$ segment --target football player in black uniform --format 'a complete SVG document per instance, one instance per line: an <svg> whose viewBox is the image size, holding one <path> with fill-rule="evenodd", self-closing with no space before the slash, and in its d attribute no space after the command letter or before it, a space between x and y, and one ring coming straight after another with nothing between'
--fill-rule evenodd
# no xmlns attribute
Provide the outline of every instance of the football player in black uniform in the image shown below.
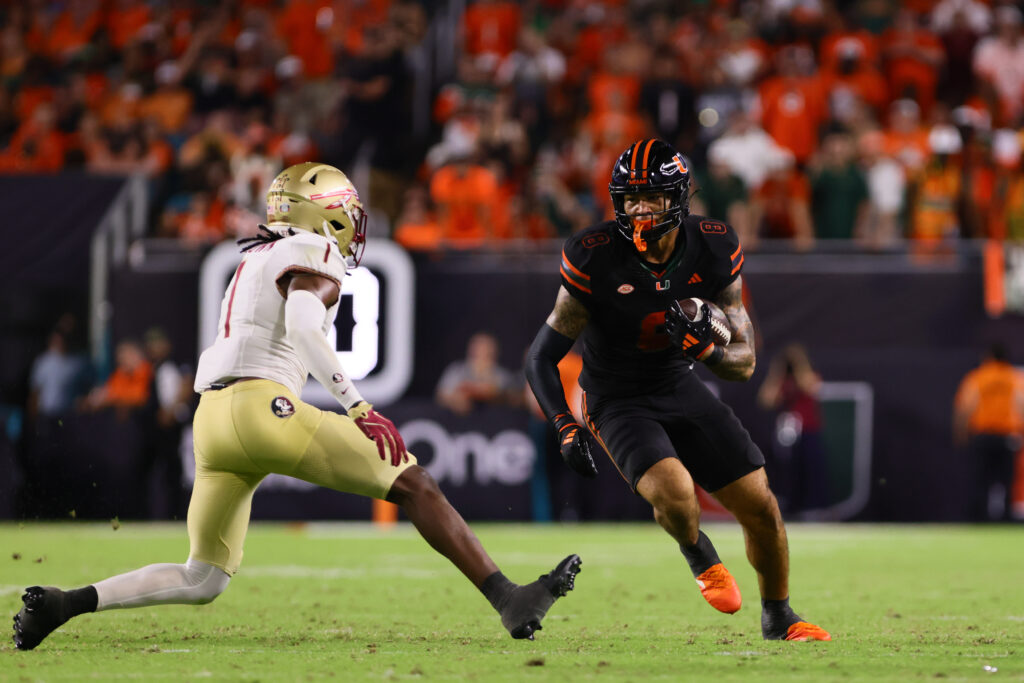
<svg viewBox="0 0 1024 683"><path fill-rule="evenodd" d="M542 408L558 430L562 457L577 473L590 478L598 474L593 456L599 443L634 491L653 505L655 519L678 543L706 600L718 610L732 614L741 607L741 596L734 579L723 566L710 540L699 528L700 509L694 484L699 484L735 516L743 528L748 559L757 571L762 602L762 632L764 639L831 640L826 630L802 620L789 606L787 537L779 508L766 480L763 455L729 407L718 400L692 371L695 361L703 362L722 380L747 381L754 371L753 327L742 302L743 253L733 228L719 221L689 214L689 172L684 159L666 142L650 139L635 142L616 160L609 187L616 218L577 233L566 241L561 260L561 284L553 310L538 333L527 357L527 378ZM576 423L566 402L556 365L582 333L584 366L579 380L584 391L583 410L589 430ZM726 347L714 345L707 304L699 322L690 322L677 301L692 297L714 301L725 313L735 333Z"/></svg>

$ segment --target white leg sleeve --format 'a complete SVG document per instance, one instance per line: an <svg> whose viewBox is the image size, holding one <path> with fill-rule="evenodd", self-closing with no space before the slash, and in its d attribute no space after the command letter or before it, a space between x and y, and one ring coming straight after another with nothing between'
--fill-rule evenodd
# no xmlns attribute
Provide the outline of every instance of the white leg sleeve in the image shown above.
<svg viewBox="0 0 1024 683"><path fill-rule="evenodd" d="M109 578L94 584L98 597L97 611L122 608L130 608L164 604L205 604L214 600L227 586L230 576L220 569L189 558L186 564L154 564L120 575Z"/></svg>

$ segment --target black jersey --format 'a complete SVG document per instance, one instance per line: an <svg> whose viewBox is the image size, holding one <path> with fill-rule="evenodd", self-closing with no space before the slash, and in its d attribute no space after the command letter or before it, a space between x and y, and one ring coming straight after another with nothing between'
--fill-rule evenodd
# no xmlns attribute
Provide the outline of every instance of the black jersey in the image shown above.
<svg viewBox="0 0 1024 683"><path fill-rule="evenodd" d="M740 275L744 257L735 231L725 223L704 217L691 215L685 218L681 227L676 249L669 262L659 267L643 261L631 242L623 238L614 222L606 222L581 231L567 239L562 253L561 280L565 289L585 306L591 317L583 335L583 370L579 381L584 390L602 396L619 396L670 392L684 374L691 371L693 362L684 356L682 350L673 346L664 328L665 313L672 301L695 297L713 299Z"/></svg>

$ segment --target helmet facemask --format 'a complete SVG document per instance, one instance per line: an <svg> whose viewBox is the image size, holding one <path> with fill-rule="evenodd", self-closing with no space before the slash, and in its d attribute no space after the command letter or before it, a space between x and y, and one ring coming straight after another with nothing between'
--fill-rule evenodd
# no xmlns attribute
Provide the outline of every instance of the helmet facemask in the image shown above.
<svg viewBox="0 0 1024 683"><path fill-rule="evenodd" d="M613 166L609 191L619 232L632 243L639 253L645 253L653 243L672 231L678 229L689 212L689 172L685 161L669 144L657 139L638 140L624 151ZM667 204L655 211L631 215L626 212L625 199L627 195L648 195L662 193L667 199Z"/></svg>

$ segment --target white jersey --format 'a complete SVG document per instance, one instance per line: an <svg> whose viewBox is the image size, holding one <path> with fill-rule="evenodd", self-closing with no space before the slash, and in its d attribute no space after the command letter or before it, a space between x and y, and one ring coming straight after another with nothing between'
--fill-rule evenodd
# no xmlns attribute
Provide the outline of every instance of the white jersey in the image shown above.
<svg viewBox="0 0 1024 683"><path fill-rule="evenodd" d="M255 377L277 381L299 396L309 373L289 341L285 324L285 292L278 286L278 280L287 272L318 274L335 281L340 288L347 269L347 262L340 252L336 241L303 230L295 235L254 247L246 252L226 290L221 307L217 337L215 343L200 354L194 388L201 393L211 388L212 384L242 377ZM336 317L341 297L330 309L322 323L324 334L328 333Z"/></svg>

